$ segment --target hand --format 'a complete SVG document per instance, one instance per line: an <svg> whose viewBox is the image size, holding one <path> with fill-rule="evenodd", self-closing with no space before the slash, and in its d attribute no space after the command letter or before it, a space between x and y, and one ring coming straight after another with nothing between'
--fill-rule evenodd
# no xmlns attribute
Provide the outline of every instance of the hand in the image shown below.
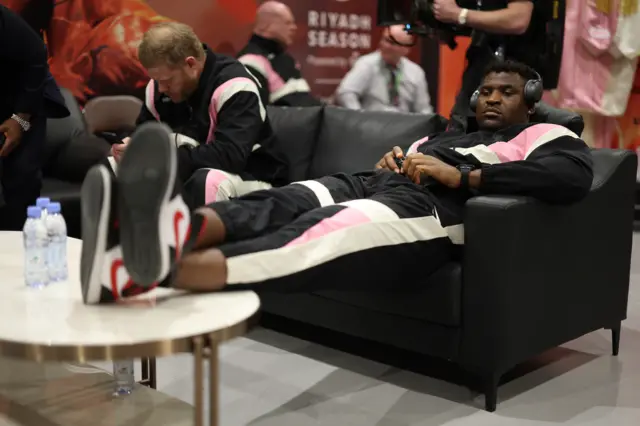
<svg viewBox="0 0 640 426"><path fill-rule="evenodd" d="M111 152L116 162L119 162L126 149L127 146L130 141L130 137L127 137L123 139L121 144L113 144L111 150Z"/></svg>
<svg viewBox="0 0 640 426"><path fill-rule="evenodd" d="M434 15L436 19L442 22L447 23L458 23L458 19L461 11L461 8L457 4L455 0L434 0L433 9Z"/></svg>
<svg viewBox="0 0 640 426"><path fill-rule="evenodd" d="M390 152L386 153L382 159L375 165L376 169L385 169L399 173L401 172L396 163L395 158L399 158L400 159L405 158L401 148L396 145Z"/></svg>
<svg viewBox="0 0 640 426"><path fill-rule="evenodd" d="M5 157L11 153L20 142L23 134L23 130L19 123L15 120L10 118L0 125L0 133L4 134L6 139L4 144L0 150L0 157Z"/></svg>
<svg viewBox="0 0 640 426"><path fill-rule="evenodd" d="M422 176L427 176L431 177L442 184L450 188L459 188L461 179L461 172L456 168L432 156L429 156L419 153L408 155L405 161L403 167L406 176L410 178L415 184L420 184Z"/></svg>

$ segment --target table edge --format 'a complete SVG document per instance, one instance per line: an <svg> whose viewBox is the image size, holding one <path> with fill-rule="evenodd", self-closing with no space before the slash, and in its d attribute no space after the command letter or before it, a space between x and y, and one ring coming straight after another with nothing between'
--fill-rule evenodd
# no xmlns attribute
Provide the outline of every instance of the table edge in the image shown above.
<svg viewBox="0 0 640 426"><path fill-rule="evenodd" d="M259 309L248 318L228 327L205 333L173 339L154 341L128 345L63 345L55 346L40 344L9 341L0 339L0 356L38 362L59 361L76 362L99 361L106 361L146 357L157 357L173 355L180 353L192 352L194 338L203 337L206 346L220 343L241 336L256 326L260 317Z"/></svg>

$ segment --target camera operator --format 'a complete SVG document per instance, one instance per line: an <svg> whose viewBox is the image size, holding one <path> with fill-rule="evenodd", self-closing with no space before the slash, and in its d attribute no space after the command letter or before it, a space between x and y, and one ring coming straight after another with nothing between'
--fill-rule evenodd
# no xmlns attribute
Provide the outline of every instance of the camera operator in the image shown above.
<svg viewBox="0 0 640 426"><path fill-rule="evenodd" d="M469 27L472 31L471 44L466 53L467 65L462 78L462 87L456 98L455 104L451 112L449 130L467 130L468 120L473 114L469 107L470 98L479 85L485 68L494 60L512 59L524 63L535 69L540 69L538 46L545 46L545 32L544 19L540 19L534 9L534 0L477 0L477 10L460 7L455 0L434 0L433 9L435 18L441 22Z"/></svg>

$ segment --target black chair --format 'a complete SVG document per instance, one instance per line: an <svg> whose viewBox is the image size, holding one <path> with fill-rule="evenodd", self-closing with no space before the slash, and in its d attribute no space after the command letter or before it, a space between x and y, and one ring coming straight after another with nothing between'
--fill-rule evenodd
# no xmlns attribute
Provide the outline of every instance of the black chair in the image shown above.
<svg viewBox="0 0 640 426"><path fill-rule="evenodd" d="M83 179L90 167L107 157L111 145L106 141L88 133L83 114L73 95L67 89L60 89L70 115L63 118L51 118L47 120L47 134L43 172L44 176L42 195L60 202L67 225L68 236L80 238L80 187Z"/></svg>
<svg viewBox="0 0 640 426"><path fill-rule="evenodd" d="M487 410L495 411L500 377L514 366L544 351L601 328L613 329L613 353L617 355L621 323L626 317L631 252L633 209L637 160L635 153L621 150L594 150L595 176L590 194L582 202L566 207L551 206L527 197L483 196L468 200L465 216L465 245L460 259L448 264L416 288L401 288L392 293L341 291L321 291L305 294L261 294L264 312L373 341L448 360L477 375L484 383ZM340 171L351 172L370 168L393 145L406 146L418 138L442 129L440 120L417 115L352 111L333 107L311 109L269 107L268 112L280 144L286 148L298 181ZM583 123L580 115L554 109L545 110L546 118L581 133Z"/></svg>

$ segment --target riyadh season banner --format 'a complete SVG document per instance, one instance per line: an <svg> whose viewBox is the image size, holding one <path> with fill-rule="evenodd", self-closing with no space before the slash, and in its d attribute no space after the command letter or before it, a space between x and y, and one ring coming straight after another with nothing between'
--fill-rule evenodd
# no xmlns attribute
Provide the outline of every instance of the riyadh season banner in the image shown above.
<svg viewBox="0 0 640 426"><path fill-rule="evenodd" d="M306 79L315 95L326 100L331 99L340 81L359 57L376 49L380 39L381 29L376 26L376 16L377 2L373 0L289 0L284 1L293 11L298 27L296 39L289 52L299 63L303 77ZM416 46L412 51L412 60L419 63L419 50Z"/></svg>

